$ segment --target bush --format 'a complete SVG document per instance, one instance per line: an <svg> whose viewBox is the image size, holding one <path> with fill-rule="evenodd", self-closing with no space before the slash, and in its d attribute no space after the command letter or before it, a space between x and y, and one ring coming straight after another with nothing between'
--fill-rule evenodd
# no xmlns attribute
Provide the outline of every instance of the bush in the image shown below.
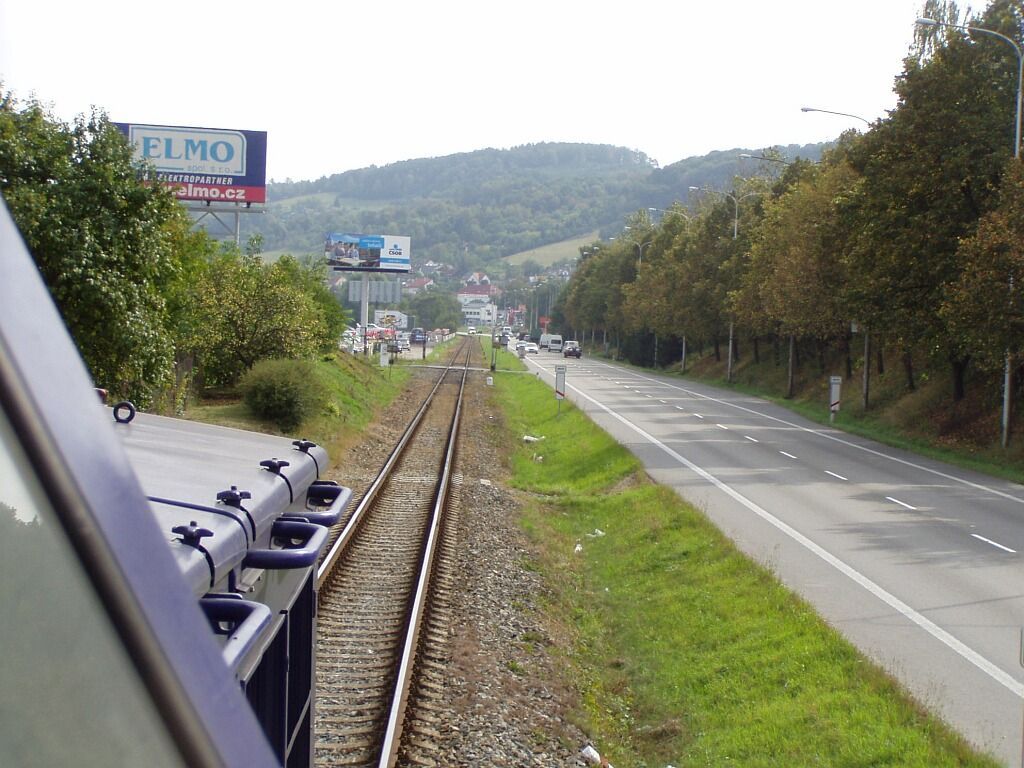
<svg viewBox="0 0 1024 768"><path fill-rule="evenodd" d="M315 367L309 360L271 359L259 362L242 377L239 387L245 403L256 416L272 422L281 430L286 432L294 429L321 407L326 399L326 392L316 375Z"/></svg>

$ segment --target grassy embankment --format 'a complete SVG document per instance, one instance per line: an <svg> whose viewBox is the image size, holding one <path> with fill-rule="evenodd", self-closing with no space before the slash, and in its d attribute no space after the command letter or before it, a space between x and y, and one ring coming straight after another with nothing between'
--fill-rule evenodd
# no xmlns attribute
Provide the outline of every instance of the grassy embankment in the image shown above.
<svg viewBox="0 0 1024 768"><path fill-rule="evenodd" d="M397 396L410 375L402 364L383 370L375 357L366 358L339 352L316 361L316 374L329 396L324 407L314 416L291 433L319 444L325 448L333 461L349 447L363 438L366 429L377 413ZM218 400L206 400L190 405L185 414L187 418L221 425L273 434L281 434L274 426L253 416L240 398L229 396Z"/></svg>
<svg viewBox="0 0 1024 768"><path fill-rule="evenodd" d="M956 734L928 714L765 569L738 551L703 515L667 489L649 482L636 459L566 401L559 414L550 388L530 376L496 375L495 394L505 414L508 438L517 445L510 458L510 482L528 494L523 525L536 547L539 567L551 592L546 612L565 621L567 633L575 639L564 660L582 693L580 724L617 768L667 765L682 766L993 766L999 763L975 752ZM541 443L521 443L524 434L545 436ZM504 354L500 368L512 365Z"/></svg>

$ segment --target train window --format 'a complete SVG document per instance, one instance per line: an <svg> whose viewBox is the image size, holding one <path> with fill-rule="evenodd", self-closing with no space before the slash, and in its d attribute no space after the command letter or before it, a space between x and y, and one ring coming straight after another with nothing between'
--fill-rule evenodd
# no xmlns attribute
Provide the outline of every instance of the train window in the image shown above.
<svg viewBox="0 0 1024 768"><path fill-rule="evenodd" d="M0 764L12 766L112 766L117 765L180 766L184 763L98 598L6 416L0 411L0 648L3 654L0 676Z"/></svg>

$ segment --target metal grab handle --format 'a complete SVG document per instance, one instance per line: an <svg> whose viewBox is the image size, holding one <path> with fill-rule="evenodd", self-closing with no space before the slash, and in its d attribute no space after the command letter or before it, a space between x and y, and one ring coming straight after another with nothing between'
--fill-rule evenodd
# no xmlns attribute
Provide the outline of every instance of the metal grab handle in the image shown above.
<svg viewBox="0 0 1024 768"><path fill-rule="evenodd" d="M352 497L352 489L339 485L333 481L314 481L307 490L306 499L306 509L299 514L310 522L316 524L330 527L337 523ZM327 507L327 509L315 509L311 507Z"/></svg>
<svg viewBox="0 0 1024 768"><path fill-rule="evenodd" d="M237 671L237 666L257 643L264 630L272 623L272 613L269 607L261 603L225 597L208 597L200 599L199 603L216 634L227 634L228 638L222 652L222 657L226 665L233 671Z"/></svg>
<svg viewBox="0 0 1024 768"><path fill-rule="evenodd" d="M250 550L243 561L243 567L271 569L294 569L308 567L315 564L320 552L328 537L328 529L318 524L293 520L278 520L274 522L271 531L271 539L288 539L282 549L258 549ZM292 540L300 540L294 544Z"/></svg>

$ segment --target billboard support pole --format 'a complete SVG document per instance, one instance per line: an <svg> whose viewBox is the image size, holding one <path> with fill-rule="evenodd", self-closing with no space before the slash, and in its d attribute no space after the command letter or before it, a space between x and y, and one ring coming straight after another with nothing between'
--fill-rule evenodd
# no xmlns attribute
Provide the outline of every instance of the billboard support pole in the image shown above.
<svg viewBox="0 0 1024 768"><path fill-rule="evenodd" d="M365 332L368 324L369 288L368 274L364 272L362 276L360 307L360 321ZM368 349L368 345L364 339L364 354L369 354Z"/></svg>

